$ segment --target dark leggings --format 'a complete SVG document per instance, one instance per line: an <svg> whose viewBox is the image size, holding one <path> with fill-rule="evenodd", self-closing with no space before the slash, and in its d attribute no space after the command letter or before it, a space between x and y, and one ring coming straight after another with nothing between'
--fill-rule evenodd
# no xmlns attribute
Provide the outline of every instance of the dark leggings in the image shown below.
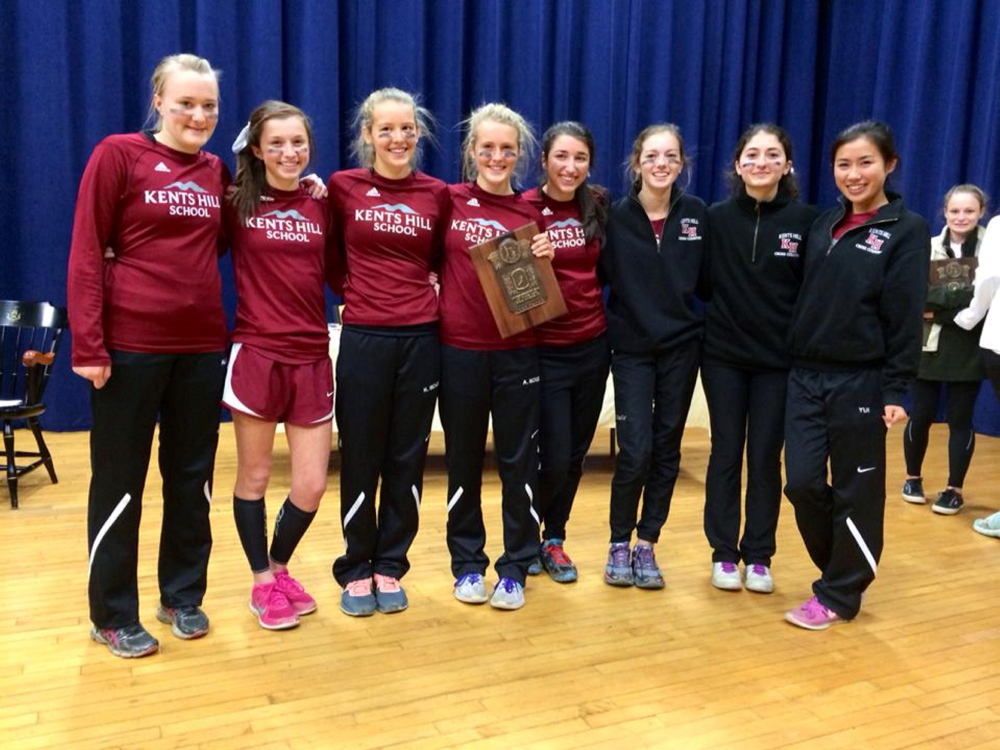
<svg viewBox="0 0 1000 750"><path fill-rule="evenodd" d="M911 476L921 476L922 464L927 449L930 428L935 418L942 385L947 389L947 421L949 428L949 440L948 444L949 466L948 486L961 488L963 484L975 447L975 435L972 424L974 406L980 387L980 382L942 382L917 379L912 386L913 402L909 422L905 428L903 444L907 473Z"/></svg>

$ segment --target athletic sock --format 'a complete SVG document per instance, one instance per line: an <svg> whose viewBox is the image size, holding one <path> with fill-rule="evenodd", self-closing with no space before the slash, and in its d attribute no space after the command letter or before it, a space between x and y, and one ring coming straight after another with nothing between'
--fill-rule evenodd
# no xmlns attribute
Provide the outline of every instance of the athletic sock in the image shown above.
<svg viewBox="0 0 1000 750"><path fill-rule="evenodd" d="M233 505L235 524L245 553L253 573L260 573L266 571L270 568L267 549L267 529L265 500L262 498L254 500L246 500L233 495Z"/></svg>
<svg viewBox="0 0 1000 750"><path fill-rule="evenodd" d="M271 559L282 565L286 565L301 539L305 534L316 515L316 511L308 512L301 509L294 505L289 495L284 502L276 518L270 553Z"/></svg>

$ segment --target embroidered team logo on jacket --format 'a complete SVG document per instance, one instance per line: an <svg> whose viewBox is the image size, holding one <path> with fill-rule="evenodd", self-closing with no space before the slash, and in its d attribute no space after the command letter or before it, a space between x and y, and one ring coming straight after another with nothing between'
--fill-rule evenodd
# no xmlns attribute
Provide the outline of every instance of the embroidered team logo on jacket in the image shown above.
<svg viewBox="0 0 1000 750"><path fill-rule="evenodd" d="M779 243L779 249L773 254L777 257L783 257L796 258L800 257L799 248L802 241L802 237L799 233L787 232L778 235Z"/></svg>
<svg viewBox="0 0 1000 750"><path fill-rule="evenodd" d="M863 243L856 243L856 248L875 255L881 255L882 249L884 242L891 238L891 232L881 229L874 228L869 230L869 234Z"/></svg>
<svg viewBox="0 0 1000 750"><path fill-rule="evenodd" d="M699 233L699 220L696 218L685 217L680 219L680 230L678 240L683 241L699 241L703 238Z"/></svg>

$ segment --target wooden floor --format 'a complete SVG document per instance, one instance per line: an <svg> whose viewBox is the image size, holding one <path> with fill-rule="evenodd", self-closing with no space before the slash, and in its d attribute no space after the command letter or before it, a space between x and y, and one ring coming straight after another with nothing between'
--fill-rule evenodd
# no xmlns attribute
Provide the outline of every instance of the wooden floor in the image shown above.
<svg viewBox="0 0 1000 750"><path fill-rule="evenodd" d="M439 467L428 472L420 533L412 551L413 569L404 582L412 605L405 613L354 620L341 614L329 566L343 548L338 520L336 472L321 512L293 560L292 571L318 599L321 608L296 630L276 633L260 629L246 607L251 580L232 522L230 495L236 462L231 425L223 425L213 513L215 541L205 608L212 618L212 632L201 641L179 642L156 619L155 553L160 519L158 478L150 476L142 528L140 580L142 620L162 642L160 654L140 660L119 660L88 639L86 534L87 434L50 434L61 482L54 486L38 471L22 481L19 510L0 509L0 547L7 563L0 579L0 748L16 748L507 748L1000 748L1000 608L996 605L1000 542L972 533L970 521L999 507L1000 441L981 437L967 486L968 508L956 517L942 517L900 500L900 430L890 434L891 491L886 514L887 543L878 576L859 619L824 632L806 632L784 623L781 613L807 599L814 574L785 503L774 570L778 589L772 596L717 591L709 585L710 553L700 525L708 442L703 429L688 430L674 508L657 553L669 585L661 592L613 589L600 581L607 548L608 461L585 475L566 545L582 572L579 583L561 586L544 577L529 579L526 608L506 613L455 602L444 539L446 479ZM490 557L499 554L498 484L491 471L485 488ZM935 428L926 474L928 490L943 485L944 428ZM270 500L272 515L287 485L287 451L280 450ZM607 434L595 442L607 451Z"/></svg>

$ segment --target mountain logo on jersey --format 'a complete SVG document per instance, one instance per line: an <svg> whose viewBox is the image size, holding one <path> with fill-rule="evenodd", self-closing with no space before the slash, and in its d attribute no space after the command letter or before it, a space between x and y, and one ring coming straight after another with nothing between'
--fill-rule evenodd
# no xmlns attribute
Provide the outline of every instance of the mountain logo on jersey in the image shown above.
<svg viewBox="0 0 1000 750"><path fill-rule="evenodd" d="M381 210L391 212L401 212L407 214L415 214L419 213L405 204L399 203L401 204L380 204L373 207L373 210Z"/></svg>
<svg viewBox="0 0 1000 750"><path fill-rule="evenodd" d="M582 223L578 219L570 217L564 220L554 222L548 227L551 229L556 229L568 227L581 227Z"/></svg>
<svg viewBox="0 0 1000 750"><path fill-rule="evenodd" d="M275 210L262 215L262 218L271 217L282 219L291 219L301 221L309 221L309 219L294 209L291 209L287 211Z"/></svg>
<svg viewBox="0 0 1000 750"><path fill-rule="evenodd" d="M169 173L172 171L166 166L164 162L160 161L154 168L154 171L158 172Z"/></svg>
<svg viewBox="0 0 1000 750"><path fill-rule="evenodd" d="M210 209L219 210L221 203L219 194L212 193L193 181L176 181L160 189L143 191L144 203L148 205L164 205L169 206L168 214L174 216L191 216L207 218L212 216Z"/></svg>
<svg viewBox="0 0 1000 750"><path fill-rule="evenodd" d="M178 181L165 186L165 190L176 189L186 191L190 191L198 193L205 193L209 192L193 181L184 182Z"/></svg>
<svg viewBox="0 0 1000 750"><path fill-rule="evenodd" d="M365 195L369 197L381 197L379 191L374 186L367 191Z"/></svg>

